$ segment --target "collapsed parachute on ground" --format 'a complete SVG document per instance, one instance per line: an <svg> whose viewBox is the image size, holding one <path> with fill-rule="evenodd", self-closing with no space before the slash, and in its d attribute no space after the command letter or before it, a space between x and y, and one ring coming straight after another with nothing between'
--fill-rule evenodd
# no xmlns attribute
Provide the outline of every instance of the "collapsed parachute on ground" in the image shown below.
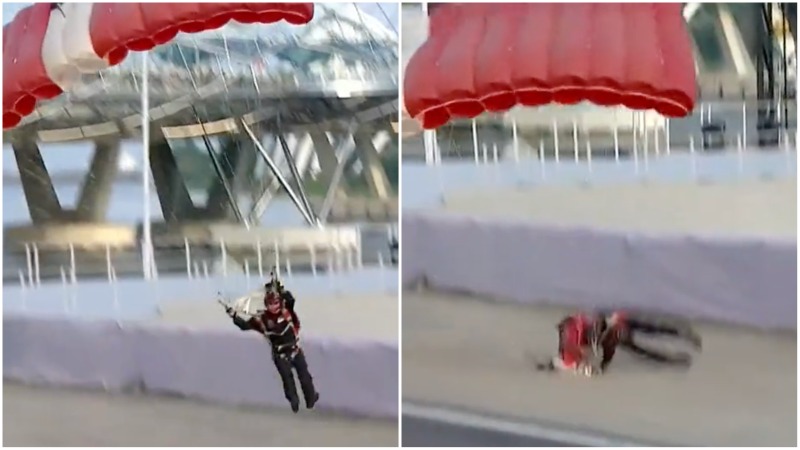
<svg viewBox="0 0 800 450"><path fill-rule="evenodd" d="M219 28L232 20L242 23L273 23L284 20L292 24L307 24L314 16L314 3L65 3L58 7L51 3L37 3L20 11L3 29L3 129L13 128L26 116L33 112L38 101L54 98L80 79L80 74L96 72L122 62L130 51L145 51L170 41L180 32L193 33Z"/></svg>
<svg viewBox="0 0 800 450"><path fill-rule="evenodd" d="M484 112L503 112L517 105L536 106L550 103L571 104L587 101L606 106L623 105L633 109L653 109L668 117L684 117L693 110L696 94L695 68L689 32L681 13L681 4L535 4L441 4L430 10L429 37L410 59L404 77L405 109L427 129L437 128L456 118L472 118Z"/></svg>

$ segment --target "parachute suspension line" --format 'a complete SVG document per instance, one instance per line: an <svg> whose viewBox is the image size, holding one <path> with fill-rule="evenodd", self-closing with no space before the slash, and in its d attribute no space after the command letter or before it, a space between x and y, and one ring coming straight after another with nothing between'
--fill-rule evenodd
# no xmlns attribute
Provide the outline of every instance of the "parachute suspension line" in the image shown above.
<svg viewBox="0 0 800 450"><path fill-rule="evenodd" d="M231 73L235 73L234 69L233 69L231 57L228 45L227 39L225 34L223 33L222 37L224 49L226 56L229 70L230 69Z"/></svg>
<svg viewBox="0 0 800 450"><path fill-rule="evenodd" d="M260 45L259 46L260 37L256 35L253 39L257 52L262 60L266 59Z"/></svg>
<svg viewBox="0 0 800 450"><path fill-rule="evenodd" d="M291 173L296 183L301 202L305 209L306 213L314 222L312 225L321 226L320 220L313 211L304 188L302 179L295 163L294 157L287 143L283 134L281 116L278 114L277 127L278 139L284 153L285 158L289 167Z"/></svg>
<svg viewBox="0 0 800 450"><path fill-rule="evenodd" d="M248 230L249 228L249 223L242 214L235 199L234 194L226 177L221 165L208 136L205 126L200 117L195 107L191 106L195 117L203 132L202 137L205 146L214 167L214 169L222 185L230 205L238 221L242 222Z"/></svg>
<svg viewBox="0 0 800 450"><path fill-rule="evenodd" d="M143 274L144 280L151 280L153 276L153 252L151 230L150 203L150 182L149 178L150 150L149 83L149 52L142 52L142 82L141 97L142 143L143 167L142 174L143 204L143 221L142 254Z"/></svg>
<svg viewBox="0 0 800 450"><path fill-rule="evenodd" d="M188 62L182 49L182 44L179 42L177 46L179 54L186 69L189 74L190 80L195 91L198 91L198 86L194 76L193 72L189 66Z"/></svg>
<svg viewBox="0 0 800 450"><path fill-rule="evenodd" d="M257 182L258 175L254 167L248 170L249 178L246 185L251 192L249 210L247 217L249 221L257 225L260 221L260 215L254 214L259 200L255 194L256 188L261 189L261 184ZM261 94L256 72L252 59L249 63L250 70L250 74L255 93L252 106L250 103L250 97L246 96L245 102L247 106L246 110L251 111L254 117L259 107ZM265 57L259 45L260 36L256 33L253 37L253 41L260 59L259 65L265 68ZM236 139L240 158L244 157L243 151L250 152L250 147L243 149L241 145L241 139ZM231 118L234 118L234 113L229 106ZM243 117L237 119L237 123L245 121ZM238 133L242 132L237 128ZM254 164L256 160L251 160ZM256 148L253 148L254 153Z"/></svg>
<svg viewBox="0 0 800 450"><path fill-rule="evenodd" d="M265 74L267 65L266 58L259 44L260 38L259 36L255 36L253 39L256 49L260 59L259 62L259 68L263 69ZM251 60L250 67L251 65L251 74L253 77L254 84L256 91L260 97L260 89L256 80L256 72Z"/></svg>
<svg viewBox="0 0 800 450"><path fill-rule="evenodd" d="M473 118L471 122L471 132L472 142L474 161L476 165L480 165L479 154L478 136L476 120Z"/></svg>
<svg viewBox="0 0 800 450"><path fill-rule="evenodd" d="M632 122L633 126L632 130L633 150L634 169L637 176L639 175L639 163L638 142L639 144L638 135L638 115L635 110L631 110L632 118Z"/></svg>
<svg viewBox="0 0 800 450"><path fill-rule="evenodd" d="M379 56L381 60L387 68L390 66L389 62L386 58L384 54L378 55L377 51L374 47L373 43L377 43L376 39L364 21L361 11L357 3L353 3L354 6L359 19L359 21L369 37L368 42L369 47L373 57Z"/></svg>
<svg viewBox="0 0 800 450"><path fill-rule="evenodd" d="M643 138L642 155L643 157L644 171L646 174L649 170L649 130L647 118L646 111L639 111L640 120L640 124L642 128Z"/></svg>
<svg viewBox="0 0 800 450"><path fill-rule="evenodd" d="M313 226L317 225L311 217L307 213L301 202L273 160L247 124L243 119L240 123L245 132L247 133L271 171L281 185L286 191L290 198L301 213L308 224Z"/></svg>
<svg viewBox="0 0 800 450"><path fill-rule="evenodd" d="M374 57L377 54L373 46L373 42L375 39L368 27L365 24L359 7L357 3L353 3L356 13L358 17L359 21L369 37L368 42L369 47Z"/></svg>
<svg viewBox="0 0 800 450"><path fill-rule="evenodd" d="M227 78L220 59L219 55L215 55L215 60L216 60L220 78L222 79L226 94L228 91L229 93L229 88L227 82Z"/></svg>
<svg viewBox="0 0 800 450"><path fill-rule="evenodd" d="M381 3L376 3L376 4L381 12L382 15L386 21L393 31L396 37L399 37L399 33L397 29L389 18Z"/></svg>
<svg viewBox="0 0 800 450"><path fill-rule="evenodd" d="M341 36L344 37L345 33L338 15L335 11L330 9L326 7L325 10L329 12L335 20L340 32Z"/></svg>

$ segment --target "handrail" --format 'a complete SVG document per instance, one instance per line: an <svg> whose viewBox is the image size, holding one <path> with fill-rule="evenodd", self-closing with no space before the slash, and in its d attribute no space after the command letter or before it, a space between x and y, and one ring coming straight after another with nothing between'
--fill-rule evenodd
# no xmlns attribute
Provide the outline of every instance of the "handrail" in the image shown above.
<svg viewBox="0 0 800 450"><path fill-rule="evenodd" d="M266 246L257 243L259 259L257 272L251 269L251 258L244 259L241 273L234 274L226 270L229 262L228 252L223 251L220 263L223 271L215 273L209 268L209 260L192 256L188 240L185 243L186 261L186 280L200 282L210 285L214 279L225 285L227 279L243 279L248 292L254 287L261 286L266 274L266 261L262 259L261 253L262 247L271 249L275 255L274 261L268 261L269 269L278 272L280 277L289 278L289 282L302 274L298 270L295 257L283 253L279 241ZM308 249L312 267L310 274L313 279L329 279L331 288L338 290L339 283L336 279L347 274L356 274L364 270L360 261L354 261L354 257L358 254L358 249L352 247L332 246L321 266L315 254L319 249L310 245ZM52 289L57 283L41 283L33 274L39 251L32 245L27 245L28 253L32 262L27 272L21 268L18 272L20 291L23 313L31 308L31 302L40 290L48 298L54 298L46 288ZM72 267L59 266L62 299L61 306L65 314L75 314L78 303L77 293L79 285L85 281L74 275L80 271L72 258ZM126 291L121 290L117 267L113 259L114 251L108 247L105 252L106 276L112 299L110 304L118 321L123 313L123 299L120 294ZM383 253L377 252L377 257L382 289L389 289L393 284L385 266ZM154 278L148 281L141 278L142 282L158 291L160 280L157 269ZM163 278L172 283L182 278L178 277ZM219 245L221 249L225 249L225 244L222 240Z"/></svg>
<svg viewBox="0 0 800 450"><path fill-rule="evenodd" d="M319 253L335 256L334 261L345 261L350 269L363 267L364 263L361 257L361 228L356 228L357 237L354 242L348 243L344 241L309 243L304 246L286 248L280 237L270 242L262 242L259 238L249 246L238 244L233 248L222 238L216 244L204 245L193 245L188 237L183 238L182 245L153 246L158 253L157 258L174 269L177 256L182 253L183 267L179 272L185 273L188 279L198 278L202 269L202 276L206 278L210 276L209 263L214 261L219 262L222 276L226 277L230 275L229 270L232 261L244 271L249 271L251 267L256 268L259 278L264 277L268 267L275 267L279 270L290 265L295 272L301 266L308 267L308 271L316 276L317 272L326 272L325 267L319 265ZM66 254L54 250L42 252L36 243L22 243L24 254L24 267L18 270L21 285L29 289L36 289L42 286L42 257L50 259L55 255L62 254L61 260L65 263L58 265L58 271L63 273L64 283L77 284L80 274L89 272L95 274L103 273L104 278L110 283L115 283L119 275L119 252L130 252L130 250L119 250L110 245L104 245L102 262L97 259L84 263L83 270L78 257L81 253L74 244L69 244ZM12 262L7 259L6 262L11 269ZM274 259L268 260L266 255L271 255ZM232 260L231 253L237 255Z"/></svg>

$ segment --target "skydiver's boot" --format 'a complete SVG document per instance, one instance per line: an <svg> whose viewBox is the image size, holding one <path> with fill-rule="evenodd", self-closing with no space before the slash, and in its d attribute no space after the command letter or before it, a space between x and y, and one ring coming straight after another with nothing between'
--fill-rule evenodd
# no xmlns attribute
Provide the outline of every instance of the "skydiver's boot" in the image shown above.
<svg viewBox="0 0 800 450"><path fill-rule="evenodd" d="M307 408L309 409L313 409L315 405L318 401L320 397L318 392L315 392L313 397L309 403L307 400Z"/></svg>
<svg viewBox="0 0 800 450"><path fill-rule="evenodd" d="M697 351L702 350L702 339L698 333L691 328L687 328L684 332L686 339L690 341Z"/></svg>

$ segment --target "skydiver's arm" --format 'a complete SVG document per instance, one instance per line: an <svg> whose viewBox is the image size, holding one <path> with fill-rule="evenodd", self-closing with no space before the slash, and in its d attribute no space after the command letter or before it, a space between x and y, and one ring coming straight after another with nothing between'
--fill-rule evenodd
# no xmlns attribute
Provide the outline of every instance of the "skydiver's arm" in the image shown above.
<svg viewBox="0 0 800 450"><path fill-rule="evenodd" d="M296 299L290 291L287 290L283 292L283 297L286 307L289 311L292 317L293 321L298 328L300 327L300 321L298 316L295 311L295 307Z"/></svg>
<svg viewBox="0 0 800 450"><path fill-rule="evenodd" d="M249 318L241 317L236 313L232 315L233 323L242 331L247 331L251 330L260 332L261 333L265 332L264 326L260 319L256 315Z"/></svg>
<svg viewBox="0 0 800 450"><path fill-rule="evenodd" d="M283 298L285 302L287 309L288 309L293 312L294 310L295 305L296 301L294 296L293 295L290 291L287 290L283 292Z"/></svg>
<svg viewBox="0 0 800 450"><path fill-rule="evenodd" d="M247 331L253 329L252 322L251 324L252 318L246 319L242 317L235 313L232 316L233 322L239 329L243 331Z"/></svg>

